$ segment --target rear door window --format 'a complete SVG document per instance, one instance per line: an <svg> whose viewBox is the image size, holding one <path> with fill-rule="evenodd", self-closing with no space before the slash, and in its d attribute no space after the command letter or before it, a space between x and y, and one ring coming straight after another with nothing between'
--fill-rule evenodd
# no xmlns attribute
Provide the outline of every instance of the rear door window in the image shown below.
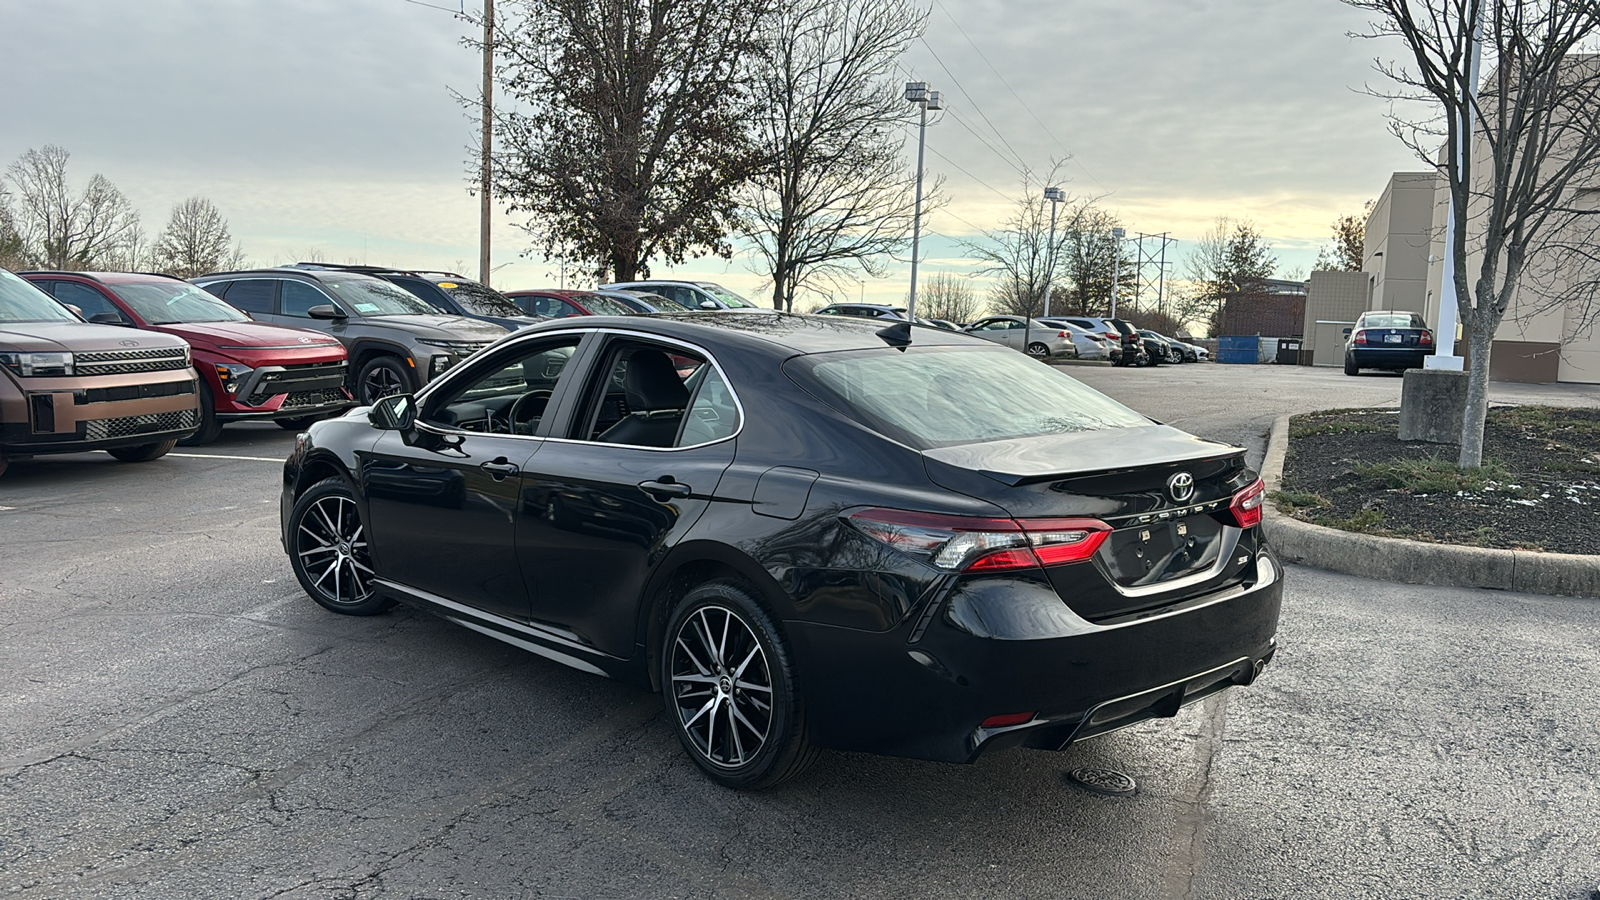
<svg viewBox="0 0 1600 900"><path fill-rule="evenodd" d="M277 298L277 281L269 279L245 279L232 282L226 291L225 300L231 305L246 312L267 315L276 314Z"/></svg>

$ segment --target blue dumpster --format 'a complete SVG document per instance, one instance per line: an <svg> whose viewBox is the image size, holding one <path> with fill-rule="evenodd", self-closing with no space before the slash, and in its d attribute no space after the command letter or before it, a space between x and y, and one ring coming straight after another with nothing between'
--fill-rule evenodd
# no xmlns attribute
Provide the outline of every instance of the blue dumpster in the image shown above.
<svg viewBox="0 0 1600 900"><path fill-rule="evenodd" d="M1218 338L1217 362L1235 364L1254 364L1259 363L1260 338L1256 336L1222 336Z"/></svg>

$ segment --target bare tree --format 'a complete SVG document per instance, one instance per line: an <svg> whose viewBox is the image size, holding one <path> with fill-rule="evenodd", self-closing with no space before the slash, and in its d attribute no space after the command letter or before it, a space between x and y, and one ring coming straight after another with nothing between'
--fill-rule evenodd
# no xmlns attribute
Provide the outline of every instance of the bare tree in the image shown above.
<svg viewBox="0 0 1600 900"><path fill-rule="evenodd" d="M981 305L971 283L971 278L944 272L934 274L918 288L918 315L932 319L940 319L958 323L969 323L980 315Z"/></svg>
<svg viewBox="0 0 1600 900"><path fill-rule="evenodd" d="M648 261L659 258L674 264L703 253L731 256L727 235L737 213L735 193L760 163L745 126L753 106L748 89L749 65L757 48L757 32L772 0L512 0L496 48L502 59L496 76L505 102L493 122L499 143L494 190L513 211L528 214L524 225L547 258L563 257L588 267L593 275L629 280L648 272Z"/></svg>
<svg viewBox="0 0 1600 900"><path fill-rule="evenodd" d="M1177 319L1187 322L1205 322L1215 329L1226 297L1231 294L1259 289L1263 281L1272 277L1277 264L1270 247L1251 222L1219 217L1211 228L1191 243L1183 265L1190 285L1178 296Z"/></svg>
<svg viewBox="0 0 1600 900"><path fill-rule="evenodd" d="M36 264L57 269L83 269L104 267L127 242L130 231L137 228L139 217L128 200L106 177L95 173L81 193L73 197L68 186L66 170L70 153L59 146L48 145L39 150L29 149L6 170L16 190L16 228L21 237L24 254Z"/></svg>
<svg viewBox="0 0 1600 900"><path fill-rule="evenodd" d="M1600 58L1579 52L1600 29L1600 4L1564 0L1344 0L1376 16L1364 36L1402 39L1412 56L1406 64L1378 62L1377 69L1397 86L1383 95L1423 111L1415 117L1392 114L1392 131L1440 173L1451 199L1453 299L1469 345L1468 388L1458 463L1463 468L1481 466L1491 342L1518 293L1530 294L1523 311L1529 314L1561 304L1592 322L1598 288L1594 255L1600 221L1592 194L1600 182ZM1474 42L1481 47L1483 69L1491 73L1480 88ZM1556 276L1539 284L1540 268Z"/></svg>
<svg viewBox="0 0 1600 900"><path fill-rule="evenodd" d="M778 7L768 18L755 68L754 91L764 101L753 110L754 142L768 156L761 170L743 193L746 232L773 281L773 308L792 310L797 289L861 272L882 277L882 258L903 246L912 227L914 196L899 126L911 116L894 80L896 62L925 27L926 11L894 0L801 0Z"/></svg>
<svg viewBox="0 0 1600 900"><path fill-rule="evenodd" d="M985 231L982 239L961 242L966 251L981 263L978 273L997 277L997 282L990 290L990 307L999 313L1034 317L1043 313L1047 279L1061 258L1068 234L1058 227L1053 242L1050 237L1051 203L1043 198L1043 187L1055 184L1063 166L1062 161L1054 162L1046 180L1037 181L1030 171L1023 174L1023 194L1012 215L997 229Z"/></svg>
<svg viewBox="0 0 1600 900"><path fill-rule="evenodd" d="M227 222L213 203L204 197L196 196L187 199L173 207L169 220L156 241L154 249L155 267L181 278L188 278L222 269L235 251Z"/></svg>
<svg viewBox="0 0 1600 900"><path fill-rule="evenodd" d="M1094 198L1086 198L1069 203L1060 228L1064 233L1062 253L1055 279L1060 288L1052 291L1052 311L1069 312L1089 316L1108 314L1113 281L1113 270L1121 266L1116 280L1123 285L1132 285L1137 275L1136 260L1119 252L1119 242L1111 232L1121 224L1116 216L1098 205Z"/></svg>
<svg viewBox="0 0 1600 900"><path fill-rule="evenodd" d="M15 216L12 209L12 196L4 181L0 179L0 267L14 270L27 268L29 264L25 251L23 238L17 227Z"/></svg>
<svg viewBox="0 0 1600 900"><path fill-rule="evenodd" d="M1374 201L1368 200L1361 213L1340 216L1332 224L1333 239L1331 245L1319 249L1318 255L1312 271L1361 271L1364 263L1365 224L1374 206Z"/></svg>

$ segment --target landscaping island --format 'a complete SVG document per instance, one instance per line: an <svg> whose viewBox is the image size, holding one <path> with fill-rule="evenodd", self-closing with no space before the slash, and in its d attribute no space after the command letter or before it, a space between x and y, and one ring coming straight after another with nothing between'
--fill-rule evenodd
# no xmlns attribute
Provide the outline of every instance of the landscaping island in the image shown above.
<svg viewBox="0 0 1600 900"><path fill-rule="evenodd" d="M1470 471L1456 469L1456 446L1399 440L1397 409L1345 409L1293 416L1281 487L1271 498L1282 513L1317 525L1365 534L1467 546L1575 554L1600 554L1600 409L1525 406L1491 408L1486 425L1483 467Z"/></svg>

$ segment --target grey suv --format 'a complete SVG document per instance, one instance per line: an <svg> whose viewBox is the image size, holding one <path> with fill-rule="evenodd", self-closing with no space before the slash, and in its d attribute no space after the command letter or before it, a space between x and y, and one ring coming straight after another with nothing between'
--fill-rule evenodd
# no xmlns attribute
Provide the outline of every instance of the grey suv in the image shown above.
<svg viewBox="0 0 1600 900"><path fill-rule="evenodd" d="M508 333L498 325L454 315L444 315L408 291L379 278L351 272L274 268L206 275L192 282L260 321L315 329L337 337L348 350L351 392L366 405L387 394L413 392L471 354Z"/></svg>

